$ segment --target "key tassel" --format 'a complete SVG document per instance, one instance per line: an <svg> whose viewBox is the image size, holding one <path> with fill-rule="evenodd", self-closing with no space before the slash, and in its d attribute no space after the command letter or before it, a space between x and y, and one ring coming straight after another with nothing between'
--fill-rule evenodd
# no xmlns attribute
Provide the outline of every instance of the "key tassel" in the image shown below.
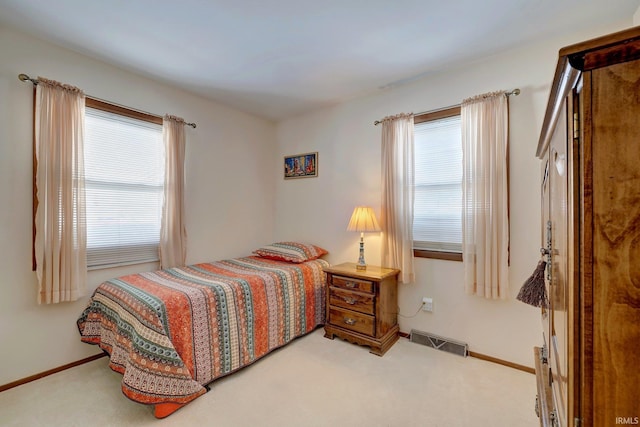
<svg viewBox="0 0 640 427"><path fill-rule="evenodd" d="M525 281L516 298L520 301L533 306L547 308L547 299L544 276L546 265L546 261L540 260L532 275Z"/></svg>

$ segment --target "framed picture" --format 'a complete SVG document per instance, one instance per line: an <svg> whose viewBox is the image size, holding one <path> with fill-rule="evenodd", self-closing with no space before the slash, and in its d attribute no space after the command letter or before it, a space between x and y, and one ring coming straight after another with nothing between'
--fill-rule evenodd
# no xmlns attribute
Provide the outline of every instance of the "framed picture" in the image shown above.
<svg viewBox="0 0 640 427"><path fill-rule="evenodd" d="M300 154L284 157L284 178L287 179L317 177L318 175L318 152L310 153Z"/></svg>

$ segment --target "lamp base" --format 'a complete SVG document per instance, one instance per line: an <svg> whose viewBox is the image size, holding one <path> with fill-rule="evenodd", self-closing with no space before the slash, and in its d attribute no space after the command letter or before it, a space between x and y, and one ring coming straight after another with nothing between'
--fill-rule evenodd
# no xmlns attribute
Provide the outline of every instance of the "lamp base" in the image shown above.
<svg viewBox="0 0 640 427"><path fill-rule="evenodd" d="M364 258L364 242L363 238L365 234L361 232L361 235L359 249L359 257L358 262L356 265L356 270L363 271L361 270L366 270L366 264Z"/></svg>

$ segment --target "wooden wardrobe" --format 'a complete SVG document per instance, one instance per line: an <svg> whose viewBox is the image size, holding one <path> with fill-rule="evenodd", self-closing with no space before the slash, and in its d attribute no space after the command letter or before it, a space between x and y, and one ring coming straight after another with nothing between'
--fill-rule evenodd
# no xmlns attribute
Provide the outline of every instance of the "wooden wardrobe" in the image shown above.
<svg viewBox="0 0 640 427"><path fill-rule="evenodd" d="M535 349L538 392L536 407L542 426L597 426L640 425L640 26L561 49L536 155L542 160L542 212L541 253L547 263L545 275L548 306L542 309L543 346Z"/></svg>

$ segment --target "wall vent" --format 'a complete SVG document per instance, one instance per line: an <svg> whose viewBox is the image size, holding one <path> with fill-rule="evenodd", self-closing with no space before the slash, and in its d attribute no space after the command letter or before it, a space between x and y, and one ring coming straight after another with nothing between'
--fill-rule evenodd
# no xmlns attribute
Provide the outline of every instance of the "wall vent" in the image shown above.
<svg viewBox="0 0 640 427"><path fill-rule="evenodd" d="M442 337L432 334L412 329L410 335L410 341L413 342L431 347L440 350L448 352L465 357L468 355L468 344L460 342L447 338Z"/></svg>

